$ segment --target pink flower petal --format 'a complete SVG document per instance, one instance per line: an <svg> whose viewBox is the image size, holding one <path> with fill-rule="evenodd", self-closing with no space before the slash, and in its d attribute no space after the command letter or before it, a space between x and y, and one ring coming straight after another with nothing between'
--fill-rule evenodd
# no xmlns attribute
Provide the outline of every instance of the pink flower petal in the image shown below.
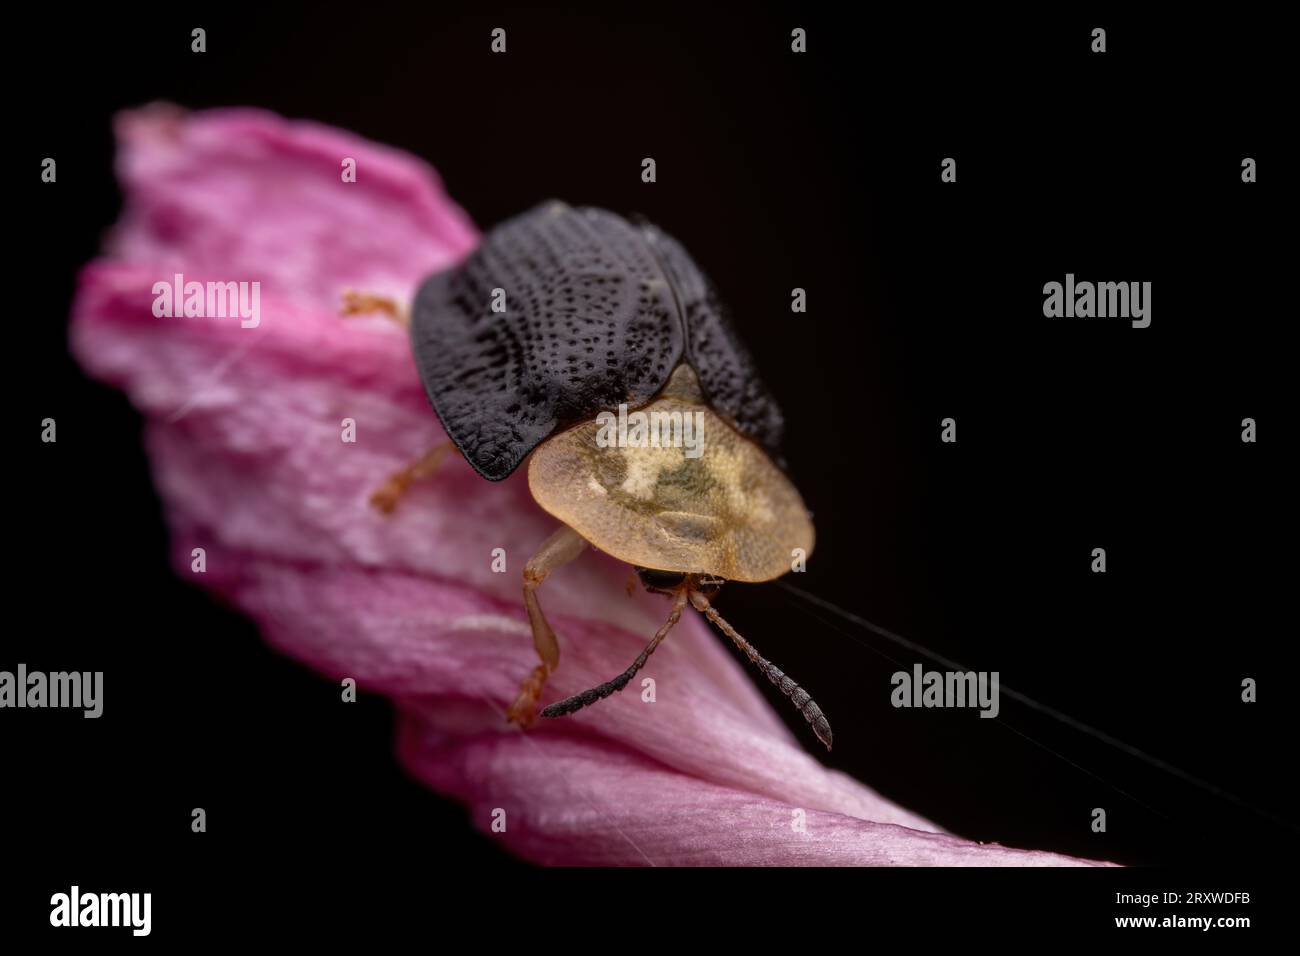
<svg viewBox="0 0 1300 956"><path fill-rule="evenodd" d="M504 709L535 660L519 592L519 570L555 524L531 502L522 470L502 484L483 481L458 458L413 490L393 517L380 516L365 500L381 480L443 437L418 381L404 332L383 319L341 319L334 310L344 286L407 297L426 274L460 260L476 240L473 228L423 163L343 133L246 110L187 115L155 107L120 118L126 211L111 244L113 255L84 269L74 310L71 347L89 373L124 389L143 415L154 474L172 528L177 570L189 577L192 548L207 550L206 582L251 615L276 647L324 673L394 698L402 712L399 752L407 766L433 789L462 798L479 826L489 830L495 808L506 810L506 845L531 860L572 864L895 864L1064 865L1085 861L960 841L805 753L730 653L694 613L687 616L642 672L657 682L657 702L647 705L633 689L570 718L542 722L526 735L504 723ZM541 598L562 640L562 662L547 691L549 701L585 689L623 670L667 614L664 599L623 590L629 569L604 556L589 554L548 580ZM191 280L262 281L261 325L243 329L236 318L154 318L152 286L176 272ZM510 574L491 571L493 548L505 548ZM358 182L341 182L342 158L357 159ZM357 442L340 440L345 417L356 422ZM796 809L806 813L804 833L792 827Z"/></svg>
<svg viewBox="0 0 1300 956"><path fill-rule="evenodd" d="M130 201L109 249L117 258L148 263L168 278L174 270L196 275L216 270L233 279L261 282L264 292L289 296L298 305L335 309L341 287L351 286L407 298L410 283L457 260L473 248L478 235L466 215L447 198L435 173L426 165L398 151L367 142L351 134L308 122L286 122L256 109L211 110L196 120L170 106L159 105L118 116L119 175ZM343 182L343 161L356 160L356 182Z"/></svg>

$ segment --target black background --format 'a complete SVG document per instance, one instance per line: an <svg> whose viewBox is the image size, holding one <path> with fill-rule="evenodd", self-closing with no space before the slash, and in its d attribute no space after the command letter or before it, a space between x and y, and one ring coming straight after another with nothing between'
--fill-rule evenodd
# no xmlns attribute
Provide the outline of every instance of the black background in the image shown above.
<svg viewBox="0 0 1300 956"><path fill-rule="evenodd" d="M9 85L22 142L8 151L23 240L9 327L21 432L14 443L12 613L0 668L105 670L106 714L95 722L66 711L5 712L6 824L34 860L57 858L53 882L161 883L161 872L195 880L230 867L296 874L324 866L350 887L398 848L421 866L466 872L520 868L453 805L417 786L393 763L389 706L375 698L340 710L336 686L267 650L250 622L173 577L135 415L121 394L84 379L66 354L65 325L75 277L119 212L109 121L115 110L160 99L192 107L251 104L349 129L428 159L481 229L549 197L644 214L680 239L719 286L787 418L790 470L818 519L818 551L798 586L886 627L1237 795L1257 811L1212 794L1003 697L1001 717L891 708L889 675L921 658L769 585L728 587L725 613L784 669L813 691L837 730L829 762L964 837L1129 863L1253 864L1297 842L1290 816L1294 622L1280 614L1283 582L1295 570L1281 521L1289 428L1280 406L1293 315L1280 251L1281 107L1275 28L1239 19L1145 23L1114 14L850 17L847 8L708 11L701 6L570 12L440 6L416 12L370 6L82 15L74 24L37 9L9 37L33 62ZM1041 286L1070 272L1081 279L1152 282L1152 325L1044 319ZM58 444L29 446L45 416L58 420ZM39 183L39 158L58 158L58 185ZM789 52L791 27L808 29L809 54ZM508 55L489 54L492 27L507 28ZM208 809L210 833L189 832L193 806ZM808 290L808 315L790 314L792 287ZM1108 28L1108 52L1088 51L1093 26ZM1241 183L1242 157L1258 160L1260 183ZM1259 680L1259 703L1240 702L1242 678ZM1240 442L1242 417L1258 420L1259 443ZM189 52L192 27L207 29L208 53ZM958 182L940 183L940 160L957 158ZM939 442L943 417L957 419L958 443ZM658 183L640 182L642 157L657 159ZM1092 548L1107 549L1108 573L1090 573ZM1107 808L1108 832L1091 833L1091 808Z"/></svg>

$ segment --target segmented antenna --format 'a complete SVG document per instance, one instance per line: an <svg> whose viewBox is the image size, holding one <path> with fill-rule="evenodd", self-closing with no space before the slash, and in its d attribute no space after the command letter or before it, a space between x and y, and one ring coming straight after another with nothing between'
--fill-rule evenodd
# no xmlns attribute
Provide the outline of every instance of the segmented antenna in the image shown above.
<svg viewBox="0 0 1300 956"><path fill-rule="evenodd" d="M819 740L830 750L832 746L832 731L828 720L809 694L783 672L764 658L724 619L717 612L703 595L698 592L692 592L690 598L692 605L723 631L767 678L787 696L808 722Z"/></svg>
<svg viewBox="0 0 1300 956"><path fill-rule="evenodd" d="M667 620L646 647L629 667L617 677L600 685L546 707L541 711L542 717L558 717L565 716L601 700L624 688L632 678L646 663L649 657L680 618L686 603L686 589L681 589L675 598L672 610Z"/></svg>

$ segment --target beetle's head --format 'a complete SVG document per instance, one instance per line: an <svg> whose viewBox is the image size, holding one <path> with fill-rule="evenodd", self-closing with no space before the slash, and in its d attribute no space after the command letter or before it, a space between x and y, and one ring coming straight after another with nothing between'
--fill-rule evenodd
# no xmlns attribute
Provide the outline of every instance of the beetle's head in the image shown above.
<svg viewBox="0 0 1300 956"><path fill-rule="evenodd" d="M708 596L715 594L725 582L724 578L711 575L636 567L636 572L646 590L655 593L672 594L684 587L691 591L702 593Z"/></svg>

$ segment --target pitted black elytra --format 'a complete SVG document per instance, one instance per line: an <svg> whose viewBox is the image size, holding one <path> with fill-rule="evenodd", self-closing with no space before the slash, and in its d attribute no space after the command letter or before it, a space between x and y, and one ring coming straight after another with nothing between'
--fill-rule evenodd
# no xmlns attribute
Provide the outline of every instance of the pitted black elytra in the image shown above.
<svg viewBox="0 0 1300 956"><path fill-rule="evenodd" d="M755 373L749 354L737 338L711 284L678 242L650 225L635 225L608 211L547 202L494 228L461 266L429 277L418 290L412 311L411 334L416 363L430 400L449 435L479 474L494 481L507 477L537 445L558 431L625 403L634 408L653 400L683 360L695 369L710 405L780 460L781 413ZM503 291L505 312L492 311L495 289Z"/></svg>

